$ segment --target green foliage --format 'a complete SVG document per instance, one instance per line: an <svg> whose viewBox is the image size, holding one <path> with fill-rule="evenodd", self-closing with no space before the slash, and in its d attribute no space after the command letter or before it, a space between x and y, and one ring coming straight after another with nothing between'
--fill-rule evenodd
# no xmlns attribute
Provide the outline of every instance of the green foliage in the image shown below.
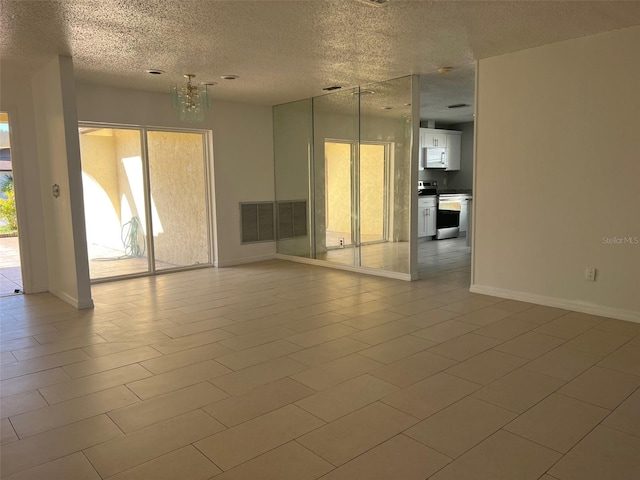
<svg viewBox="0 0 640 480"><path fill-rule="evenodd" d="M14 186L13 177L10 173L9 175L5 176L0 183L0 191L7 193L7 192L12 191L14 190Z"/></svg>
<svg viewBox="0 0 640 480"><path fill-rule="evenodd" d="M0 190L4 192L7 198L5 199L0 199L0 218L6 221L10 230L14 231L17 230L17 219L15 201L15 194L13 186L13 177L10 175L5 178L0 186Z"/></svg>

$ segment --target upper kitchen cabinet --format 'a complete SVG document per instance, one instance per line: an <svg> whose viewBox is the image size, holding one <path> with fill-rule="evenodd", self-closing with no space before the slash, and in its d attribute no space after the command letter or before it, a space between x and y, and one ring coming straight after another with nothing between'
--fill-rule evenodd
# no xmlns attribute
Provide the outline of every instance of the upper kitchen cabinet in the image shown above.
<svg viewBox="0 0 640 480"><path fill-rule="evenodd" d="M461 138L462 132L450 130L420 128L420 139L419 168L424 169L424 168L443 169L446 171L451 171L460 170L461 142Z"/></svg>
<svg viewBox="0 0 640 480"><path fill-rule="evenodd" d="M447 140L447 151L445 157L445 171L455 171L460 170L461 150L461 142L462 132L449 131L446 135Z"/></svg>
<svg viewBox="0 0 640 480"><path fill-rule="evenodd" d="M420 128L421 146L422 148L433 147L446 148L447 144L447 135L441 131L434 129L424 128Z"/></svg>

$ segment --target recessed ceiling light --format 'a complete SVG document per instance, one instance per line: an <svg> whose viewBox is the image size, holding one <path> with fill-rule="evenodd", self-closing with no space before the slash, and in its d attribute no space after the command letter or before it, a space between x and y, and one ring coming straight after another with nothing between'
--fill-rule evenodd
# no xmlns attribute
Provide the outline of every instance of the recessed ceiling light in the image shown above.
<svg viewBox="0 0 640 480"><path fill-rule="evenodd" d="M226 80L234 80L239 78L239 76L237 75L221 75L220 78Z"/></svg>
<svg viewBox="0 0 640 480"><path fill-rule="evenodd" d="M444 75L449 73L454 69L451 67L441 67L439 68L438 69L438 73Z"/></svg>
<svg viewBox="0 0 640 480"><path fill-rule="evenodd" d="M161 75L165 73L163 70L157 69L146 69L145 72L152 75Z"/></svg>
<svg viewBox="0 0 640 480"><path fill-rule="evenodd" d="M340 89L343 87L336 85L332 86L326 87L321 90L325 91L331 91Z"/></svg>

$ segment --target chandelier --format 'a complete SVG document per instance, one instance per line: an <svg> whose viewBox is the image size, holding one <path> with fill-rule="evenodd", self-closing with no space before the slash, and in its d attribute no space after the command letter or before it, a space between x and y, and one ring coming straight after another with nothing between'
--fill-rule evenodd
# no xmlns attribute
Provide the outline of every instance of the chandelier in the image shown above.
<svg viewBox="0 0 640 480"><path fill-rule="evenodd" d="M195 76L194 74L185 74L183 75L187 80L186 86L180 87L176 85L171 87L172 104L178 111L180 120L190 122L202 122L204 118L204 111L211 106L211 98L208 89L208 84L193 84L192 81Z"/></svg>

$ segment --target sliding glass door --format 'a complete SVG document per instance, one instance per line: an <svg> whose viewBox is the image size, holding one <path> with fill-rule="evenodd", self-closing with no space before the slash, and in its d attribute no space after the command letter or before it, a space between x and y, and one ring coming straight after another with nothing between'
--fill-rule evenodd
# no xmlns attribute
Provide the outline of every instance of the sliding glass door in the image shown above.
<svg viewBox="0 0 640 480"><path fill-rule="evenodd" d="M152 209L152 225L155 266L156 270L210 263L209 253L208 202L205 165L205 146L203 134L165 131L148 131L147 141Z"/></svg>
<svg viewBox="0 0 640 480"><path fill-rule="evenodd" d="M202 132L149 131L145 129L82 124L79 129L82 164L86 225L91 280L152 273L156 271L211 263L209 225L206 134Z"/></svg>

